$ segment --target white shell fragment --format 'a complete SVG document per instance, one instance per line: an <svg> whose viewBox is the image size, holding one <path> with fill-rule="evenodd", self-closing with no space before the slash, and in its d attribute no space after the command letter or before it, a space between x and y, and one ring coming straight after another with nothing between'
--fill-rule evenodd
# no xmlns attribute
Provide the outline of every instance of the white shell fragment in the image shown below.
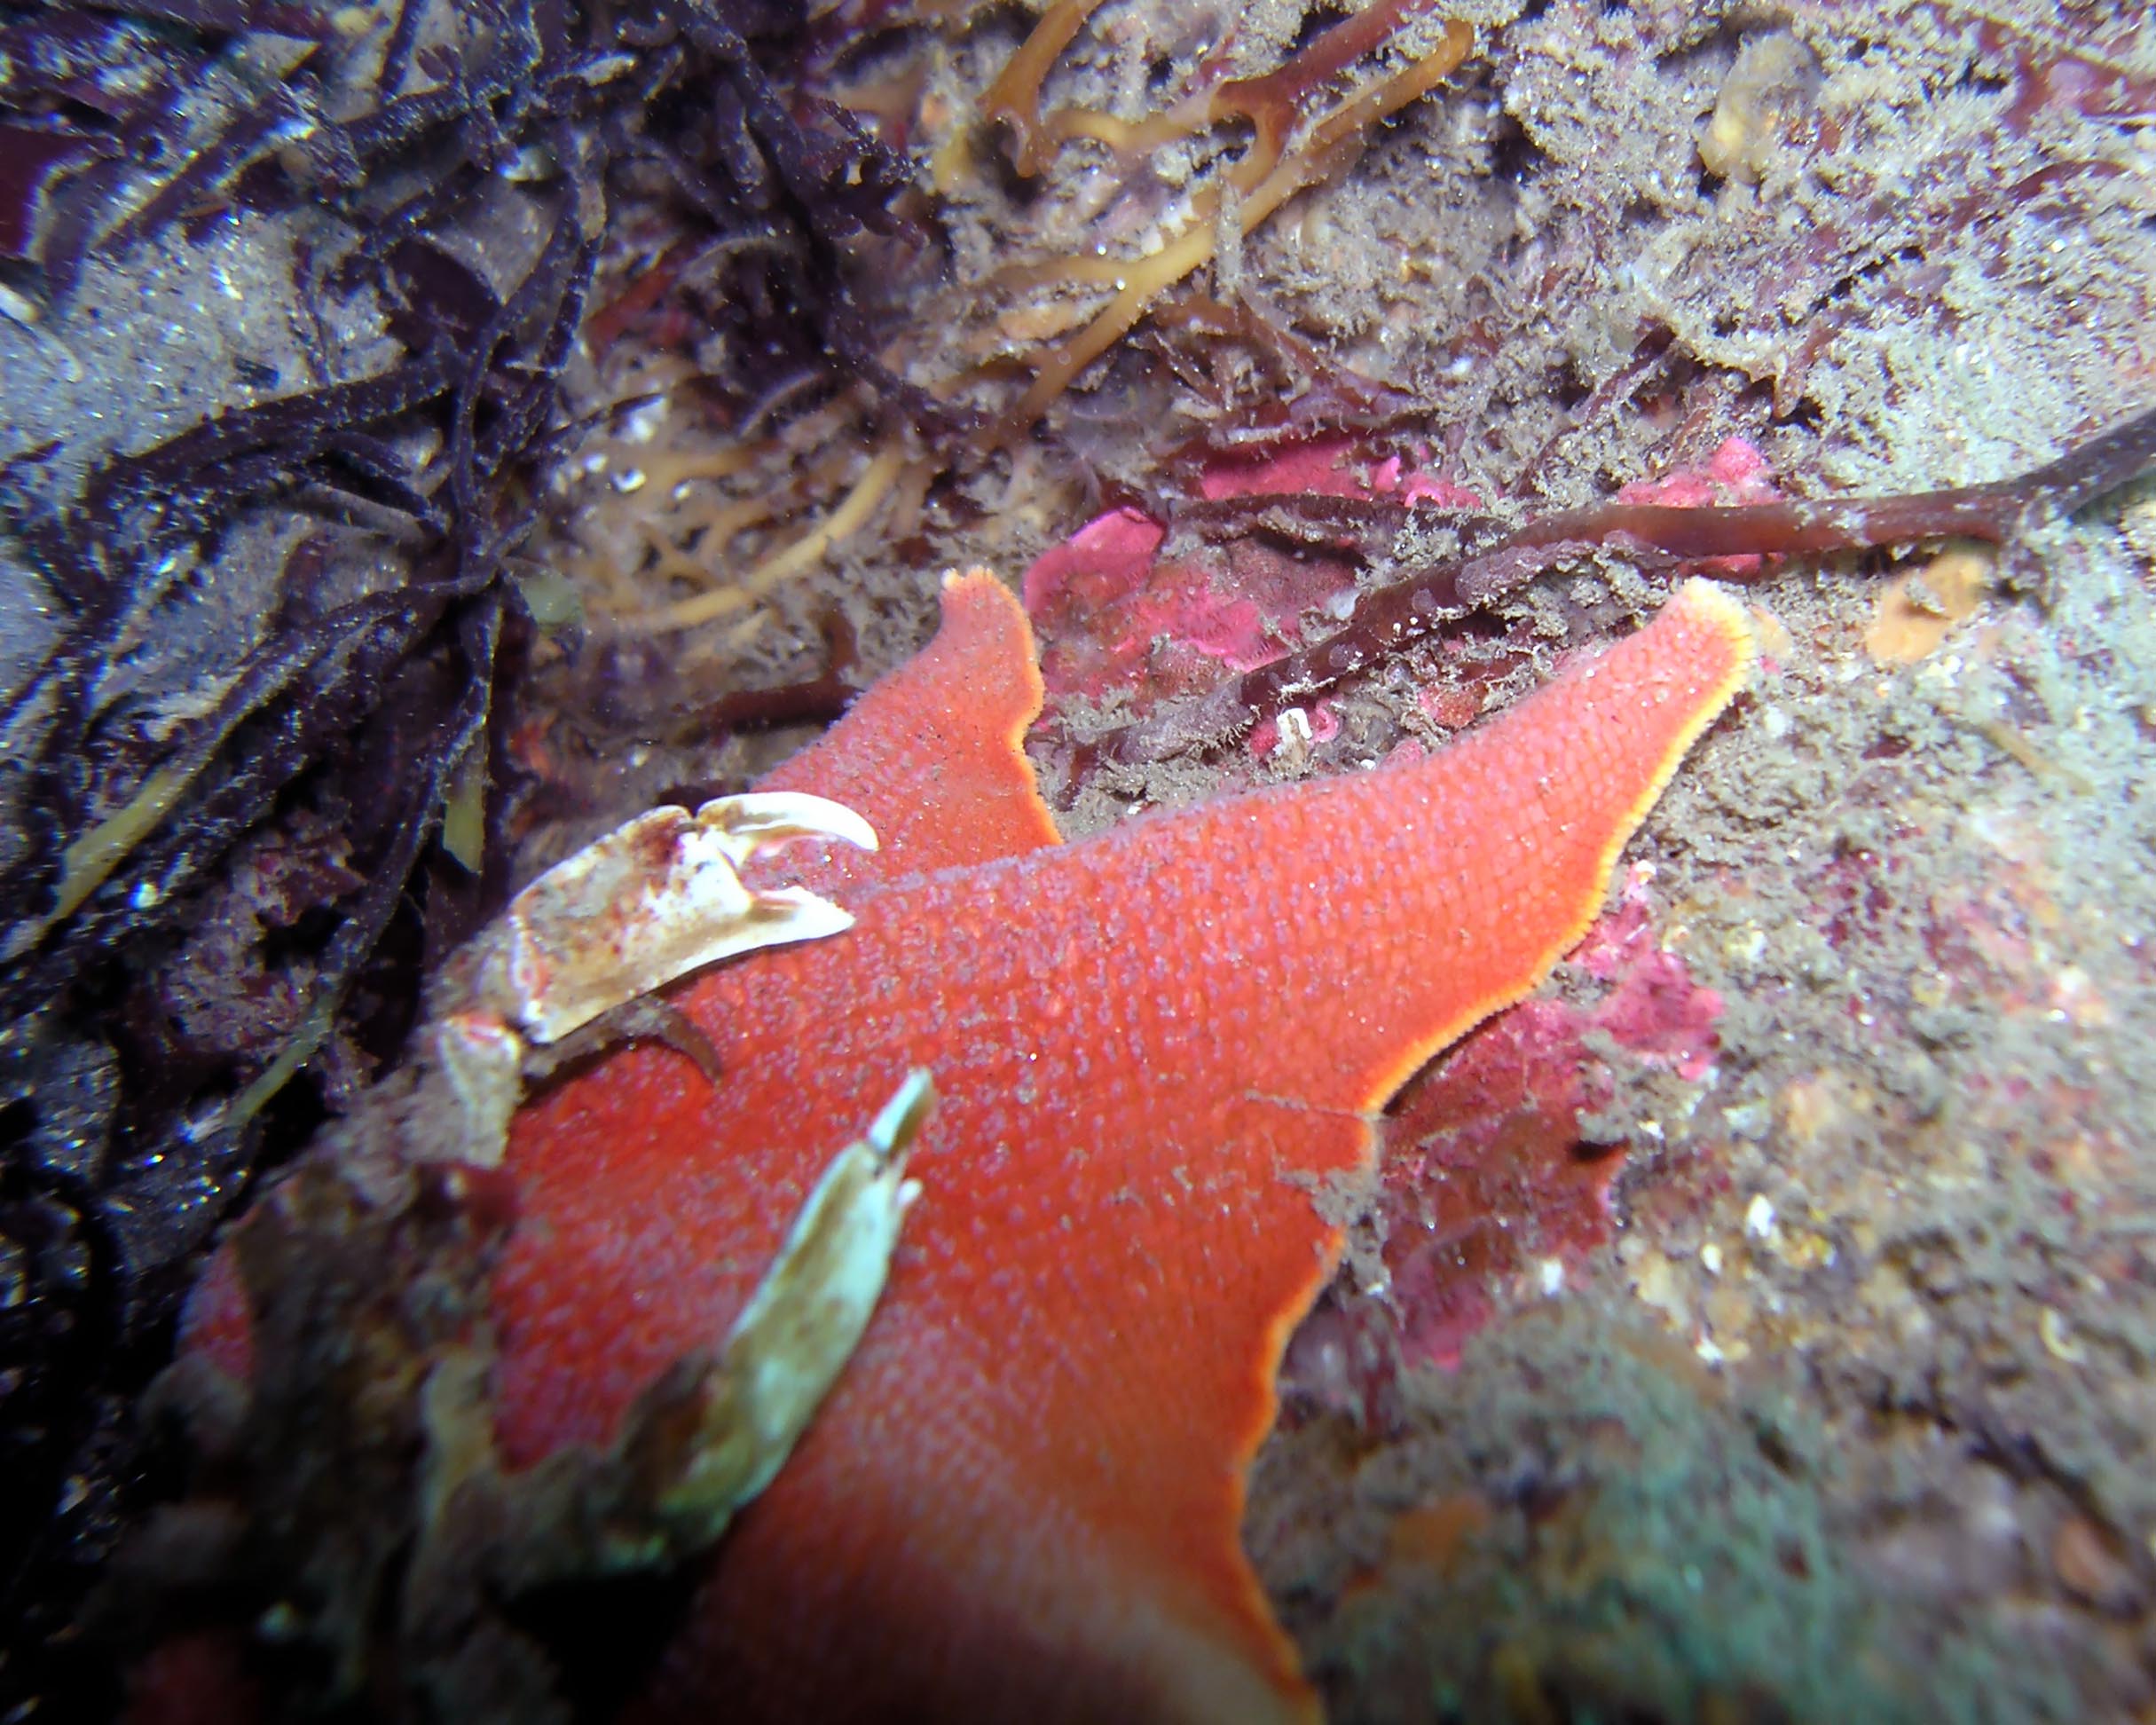
<svg viewBox="0 0 2156 1725"><path fill-rule="evenodd" d="M761 948L829 936L850 927L854 918L840 907L800 887L752 890L741 880L739 869L759 852L800 838L835 840L873 851L878 844L871 825L844 805L807 794L773 792L713 799L695 810L665 806L635 817L547 870L515 896L501 917L448 962L423 1038L433 1082L445 1087L457 1127L422 1135L412 1147L421 1158L496 1166L522 1090L526 1044L552 1044L604 1015L705 965Z"/></svg>

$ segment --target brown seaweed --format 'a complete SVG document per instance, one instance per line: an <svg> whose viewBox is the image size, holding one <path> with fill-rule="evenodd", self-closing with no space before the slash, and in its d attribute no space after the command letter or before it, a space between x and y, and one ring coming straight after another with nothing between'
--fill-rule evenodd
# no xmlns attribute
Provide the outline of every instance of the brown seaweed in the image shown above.
<svg viewBox="0 0 2156 1725"><path fill-rule="evenodd" d="M864 226L887 226L897 165L791 82L807 47L799 18L740 0L660 0L596 15L520 0L460 7L449 41L426 27L429 0L405 0L371 64L318 7L255 0L118 0L100 10L0 7L0 49L12 68L0 123L35 139L0 176L9 288L31 308L62 315L88 262L131 267L238 204L274 214L303 200L330 213L349 243L299 260L300 300L375 295L405 354L382 368L226 409L67 483L61 449L32 450L0 469L4 528L64 613L45 659L0 708L28 745L11 765L23 829L0 865L0 1249L27 1275L24 1301L0 1316L0 1415L12 1491L0 1525L0 1596L12 1629L0 1658L0 1709L75 1694L83 1717L109 1712L111 1674L69 1663L64 1628L110 1542L128 1478L129 1398L159 1359L189 1259L266 1161L284 1157L335 1099L336 1073L393 1055L417 996L421 963L503 878L437 892L434 838L453 776L474 756L495 757L497 666L523 636L500 579L541 507L538 480L570 434L558 395L597 274L609 187L645 162L678 161L683 220L714 243L778 238L785 262L728 305L744 353L775 357L739 383L758 397L805 366L872 368L876 343L846 284L839 248ZM146 742L103 692L127 641L153 615L175 567L208 566L254 521L315 521L285 563L260 644L226 673L209 706ZM187 973L185 994L214 1008L180 1019L172 979L203 962L185 932L220 900L243 853L284 833L291 844L332 842L340 864L296 873L275 935L230 975ZM546 224L536 259L492 287L457 241L511 166ZM277 36L279 74L255 105L232 104L219 83L240 47ZM383 561L402 576L370 591L333 579L339 559Z"/></svg>
<svg viewBox="0 0 2156 1725"><path fill-rule="evenodd" d="M1089 757L1138 763L1228 743L1260 722L1372 668L1439 626L1507 598L1546 571L1596 547L1609 547L1650 567L1735 556L1850 553L1962 536L2014 548L2034 532L2097 501L2156 465L2156 408L2084 441L2052 462L2002 481L1916 493L1696 508L1615 500L1549 514L1510 528L1482 517L1454 524L1464 543L1460 553L1362 595L1344 625L1323 640L1104 736L1089 745ZM1420 514L1411 505L1297 494L1242 497L1184 512L1185 520L1250 523L1281 515L1322 533L1346 528L1371 540L1397 532Z"/></svg>

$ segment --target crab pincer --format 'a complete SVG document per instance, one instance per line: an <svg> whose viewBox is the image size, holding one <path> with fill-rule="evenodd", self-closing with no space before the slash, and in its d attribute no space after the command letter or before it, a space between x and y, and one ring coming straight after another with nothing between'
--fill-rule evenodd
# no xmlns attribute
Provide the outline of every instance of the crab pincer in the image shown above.
<svg viewBox="0 0 2156 1725"><path fill-rule="evenodd" d="M875 851L877 837L865 819L838 802L802 792L761 792L713 799L693 810L669 805L641 814L546 871L517 894L502 915L449 963L437 992L426 1042L434 1069L449 1085L462 1127L442 1150L446 1158L490 1166L499 1162L508 1120L522 1096L527 1048L549 1045L696 970L754 949L833 935L853 926L853 916L829 900L799 887L751 888L739 872L752 856L795 839L836 840Z"/></svg>

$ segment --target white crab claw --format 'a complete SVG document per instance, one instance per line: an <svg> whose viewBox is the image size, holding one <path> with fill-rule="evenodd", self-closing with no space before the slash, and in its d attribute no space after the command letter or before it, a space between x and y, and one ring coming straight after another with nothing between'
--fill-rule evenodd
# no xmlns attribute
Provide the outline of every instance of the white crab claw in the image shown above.
<svg viewBox="0 0 2156 1725"><path fill-rule="evenodd" d="M737 866L765 849L798 839L818 838L842 841L870 852L878 849L878 841L871 825L856 812L830 799L799 792L754 792L707 801L695 812L697 823L721 835Z"/></svg>
<svg viewBox="0 0 2156 1725"><path fill-rule="evenodd" d="M933 1106L934 1095L931 1075L925 1067L912 1070L864 1133L863 1144L883 1159L886 1174L901 1178L916 1135ZM902 1209L919 1192L917 1182L905 1181L898 1187L898 1203Z"/></svg>
<svg viewBox="0 0 2156 1725"><path fill-rule="evenodd" d="M460 964L462 1004L493 1012L538 1044L552 1044L611 1010L707 965L764 947L823 937L850 927L853 918L835 904L801 888L751 889L740 879L740 864L760 851L795 839L830 838L873 850L876 835L861 815L829 799L795 793L761 793L709 801L695 812L666 806L639 815L542 874L514 899L503 916L472 944Z"/></svg>
<svg viewBox="0 0 2156 1725"><path fill-rule="evenodd" d="M797 1355L786 1363L805 1378L829 1377L852 1349L882 1290L901 1217L918 1188L904 1176L914 1138L933 1107L934 1093L927 1069L911 1070L863 1136L835 1156L801 1208L766 1278L740 1314L728 1343L728 1352L753 1353L770 1345L766 1333L777 1336L786 1349L800 1349L807 1337L811 1359ZM818 1315L816 1326L805 1329L799 1313L790 1324L781 1319L788 1306L810 1301Z"/></svg>
<svg viewBox="0 0 2156 1725"><path fill-rule="evenodd" d="M904 1215L920 1191L904 1174L911 1146L935 1099L927 1070L916 1068L907 1077L865 1134L834 1157L798 1214L767 1272L727 1337L718 1367L722 1388L710 1401L694 1455L662 1499L661 1508L687 1544L697 1546L774 1477L852 1357L884 1292Z"/></svg>

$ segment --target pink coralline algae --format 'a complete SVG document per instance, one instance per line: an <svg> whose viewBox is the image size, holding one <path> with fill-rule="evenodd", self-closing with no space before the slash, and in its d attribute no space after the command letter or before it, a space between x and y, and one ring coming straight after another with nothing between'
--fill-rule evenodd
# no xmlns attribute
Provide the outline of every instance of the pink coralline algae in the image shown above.
<svg viewBox="0 0 2156 1725"><path fill-rule="evenodd" d="M1609 990L1592 1007L1554 997L1529 1000L1485 1026L1404 1090L1387 1122L1383 1202L1388 1222L1386 1255L1405 1363L1452 1367L1467 1340L1490 1319L1502 1286L1525 1272L1539 1284L1583 1262L1609 1241L1612 1219L1610 1189L1623 1164L1621 1150L1583 1141L1579 1118L1608 1106L1616 1093L1612 1069L1595 1045L1697 1083L1712 1068L1722 998L1694 981L1681 957L1658 944L1642 870L1636 870L1618 906L1593 926L1570 962Z"/></svg>
<svg viewBox="0 0 2156 1725"><path fill-rule="evenodd" d="M1034 563L1024 576L1023 599L1043 645L1042 668L1050 701L1128 689L1141 709L1165 697L1209 688L1227 671L1243 672L1273 662L1301 642L1303 612L1328 609L1342 616L1356 594L1355 558L1313 547L1294 553L1247 535L1226 544L1196 546L1186 556L1161 559L1168 526L1128 505L1099 515ZM1426 472L1405 470L1401 457L1368 458L1350 439L1321 437L1255 453L1215 455L1199 476L1197 491L1207 502L1271 495L1322 496L1473 508L1475 494ZM1313 723L1321 740L1326 721Z"/></svg>
<svg viewBox="0 0 2156 1725"><path fill-rule="evenodd" d="M1167 697L1209 689L1225 674L1247 673L1278 661L1304 642L1306 618L1344 619L1357 599L1359 550L1348 540L1286 547L1255 533L1194 543L1183 555L1163 557L1169 525L1127 504L1098 516L1035 562L1023 577L1023 598L1040 642L1049 705L1122 690L1140 715ZM1210 505L1238 500L1326 498L1426 506L1438 512L1480 509L1478 494L1396 453L1379 455L1347 437L1320 437L1209 456L1195 481L1199 499ZM1626 485L1619 501L1693 508L1768 502L1782 496L1759 451L1743 437L1730 437L1700 467ZM1483 702L1477 687L1458 685L1427 690L1420 705L1425 719L1444 729L1456 729L1478 715ZM1763 557L1743 554L1701 563L1706 572L1742 577L1758 572ZM1319 700L1308 705L1309 741L1322 744L1339 729L1337 717ZM1247 749L1261 760L1274 752L1282 733L1269 716L1254 728Z"/></svg>
<svg viewBox="0 0 2156 1725"><path fill-rule="evenodd" d="M1594 925L1568 962L1607 991L1591 1006L1550 996L1530 999L1491 1020L1407 1084L1387 1115L1378 1208L1385 1274L1381 1296L1367 1298L1338 1287L1299 1335L1287 1366L1287 1382L1305 1397L1379 1420L1391 1374L1401 1367L1454 1367L1467 1341L1492 1319L1506 1292L1549 1291L1609 1243L1614 1226L1612 1188L1625 1162L1622 1149L1586 1141L1580 1118L1610 1104L1617 1088L1609 1052L1697 1083L1709 1078L1717 1054L1721 996L1695 981L1680 956L1659 943L1648 868L1636 866L1625 878L1617 905Z"/></svg>
<svg viewBox="0 0 2156 1725"><path fill-rule="evenodd" d="M1762 453L1745 438L1732 436L1719 446L1704 468L1680 470L1656 479L1634 481L1619 488L1618 501L1684 508L1726 507L1779 501L1782 495ZM1696 565L1701 573L1737 577L1757 574L1765 560L1757 554L1705 559Z"/></svg>
<svg viewBox="0 0 2156 1725"><path fill-rule="evenodd" d="M1137 509L1122 508L1098 516L1027 569L1023 589L1027 609L1043 641L1042 670L1051 696L1099 696L1113 688L1130 689L1144 701L1207 686L1223 669L1252 669L1286 650L1270 634L1271 618L1258 594L1238 590L1233 573L1214 568L1209 558L1161 563L1156 557L1167 530ZM1304 603L1321 601L1331 581L1322 579ZM1280 605L1286 595L1263 595Z"/></svg>

